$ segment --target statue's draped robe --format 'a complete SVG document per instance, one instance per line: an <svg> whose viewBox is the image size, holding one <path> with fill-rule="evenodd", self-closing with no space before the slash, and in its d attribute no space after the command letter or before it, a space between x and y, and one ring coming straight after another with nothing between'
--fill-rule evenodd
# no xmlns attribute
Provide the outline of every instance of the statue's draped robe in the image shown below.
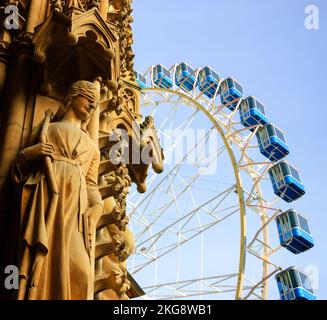
<svg viewBox="0 0 327 320"><path fill-rule="evenodd" d="M102 205L102 199L97 187L98 168L100 157L99 150L89 136L74 124L62 122L54 122L49 125L47 136L47 142L52 144L55 149L55 158L53 165L59 192L59 202L51 218L49 214L49 205L51 196L42 165L40 164L39 170L26 176L18 160L15 166L15 178L18 183L24 181L21 202L21 244L20 275L21 279L20 286L20 299L93 299L93 280L90 259L85 246L82 214L90 207L96 204ZM36 266L36 256L41 257L41 272L40 277L31 284L30 281Z"/></svg>

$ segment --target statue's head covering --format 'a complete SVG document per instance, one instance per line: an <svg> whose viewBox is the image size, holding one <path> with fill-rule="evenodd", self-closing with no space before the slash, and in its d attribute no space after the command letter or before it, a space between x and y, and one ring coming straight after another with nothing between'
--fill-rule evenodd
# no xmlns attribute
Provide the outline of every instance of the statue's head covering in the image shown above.
<svg viewBox="0 0 327 320"><path fill-rule="evenodd" d="M99 99L99 91L95 84L91 82L83 80L76 82L72 84L68 90L67 95L67 97L73 97L82 96L90 101L90 102L95 104Z"/></svg>
<svg viewBox="0 0 327 320"><path fill-rule="evenodd" d="M70 108L71 104L76 97L81 96L85 98L90 101L90 103L94 104L96 106L99 101L100 95L99 90L95 84L91 82L83 80L81 80L72 84L68 90L66 95L52 121L60 121L67 111Z"/></svg>

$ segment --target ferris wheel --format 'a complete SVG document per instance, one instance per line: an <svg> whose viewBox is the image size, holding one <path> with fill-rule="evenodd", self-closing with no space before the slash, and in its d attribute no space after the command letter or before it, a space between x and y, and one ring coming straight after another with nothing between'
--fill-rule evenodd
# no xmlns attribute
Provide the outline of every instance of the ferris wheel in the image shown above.
<svg viewBox="0 0 327 320"><path fill-rule="evenodd" d="M275 124L270 122L263 103L254 96L245 97L243 86L232 77L224 78L210 67L194 68L184 62L167 68L161 65L151 66L144 74L136 73L136 79L142 89L141 100L142 112L153 116L165 155L165 171L159 175L149 171L147 192L141 195L132 190L127 205L136 244L135 252L129 260L128 269L145 292L144 299L269 299L269 284L275 279L281 299L316 299L307 276L296 267L282 268L274 258L280 250L289 250L292 255L309 249L314 245L307 220L299 211L289 207L289 203L301 197L305 192L298 170L284 159L290 153L284 134Z"/></svg>

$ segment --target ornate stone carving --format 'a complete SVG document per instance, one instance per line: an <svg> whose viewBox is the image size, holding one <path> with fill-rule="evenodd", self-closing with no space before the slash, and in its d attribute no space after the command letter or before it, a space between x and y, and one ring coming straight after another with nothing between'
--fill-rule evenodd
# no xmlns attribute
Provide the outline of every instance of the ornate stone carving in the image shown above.
<svg viewBox="0 0 327 320"><path fill-rule="evenodd" d="M133 35L131 25L133 21L133 17L131 16L132 10L131 6L132 0L122 0L118 1L111 1L111 3L119 12L111 16L113 20L117 26L119 31L120 43L120 58L121 64L120 66L121 76L127 80L135 81L135 77L133 68L134 64L134 54L132 49L133 41Z"/></svg>
<svg viewBox="0 0 327 320"><path fill-rule="evenodd" d="M95 293L99 293L106 290L110 289L114 290L118 297L121 298L125 295L130 288L130 282L128 279L128 275L127 271L123 266L119 266L112 264L110 268L111 268L110 274L108 275L104 275L102 276L97 278L95 284Z"/></svg>
<svg viewBox="0 0 327 320"><path fill-rule="evenodd" d="M65 7L66 3L66 1L64 0L50 0L51 9L54 10L61 12L62 12Z"/></svg>
<svg viewBox="0 0 327 320"><path fill-rule="evenodd" d="M108 173L103 175L101 181L102 179L103 185L100 189L100 193L102 194L103 199L108 197L113 196L119 200L126 199L128 192L129 187L131 184L131 179L129 176L128 170L124 164L120 164L117 169Z"/></svg>
<svg viewBox="0 0 327 320"><path fill-rule="evenodd" d="M141 292L141 290L129 291L131 278L125 268L125 260L134 251L134 241L132 233L128 228L129 220L126 213L126 202L131 183L136 183L140 191L144 191L148 165L121 162L111 163L109 157L111 150L118 159L124 154L124 141L121 141L121 149L112 149L116 142L109 140L110 135L116 135L116 129L125 128L129 134L126 143L134 142L139 152L153 143L160 150L157 138L148 133L153 124L148 117L140 127L141 117L139 107L140 88L135 82L133 66L134 54L132 50L133 38L131 26L132 16L131 0L111 0L107 2L96 0L22 0L18 1L8 0L7 4L14 3L20 7L20 29L2 33L0 45L0 62L3 72L0 91L5 83L7 87L3 101L8 101L6 108L0 107L1 118L6 120L0 125L3 133L0 167L0 194L14 200L7 183L12 164L21 147L24 151L15 162L15 181L22 183L23 199L22 213L23 231L26 221L30 236L42 223L43 214L34 216L29 202L24 201L43 189L44 203L51 202L59 196L58 202L53 207L53 225L46 218L38 236L45 235L49 236L40 240L39 246L23 240L21 263L22 289L19 298L45 298L44 292L49 292L48 299L90 299L94 296L88 279L94 280L92 273L96 269L95 294L109 288L117 295L103 295L108 298L127 299L126 292ZM90 261L82 261L78 286L78 290L63 288L69 268L63 265L59 268L48 263L54 253L67 262L67 249L57 238L52 226L58 222L55 218L60 216L59 211L68 204L61 199L65 176L57 172L58 188L45 188L53 179L53 173L46 177L37 163L27 165L28 159L35 154L35 149L31 154L29 147L35 147L44 112L50 106L53 111L58 110L67 90L71 84L81 79L91 81L101 76L101 97L100 104L90 122L82 122L82 131L88 129L92 138L87 150L96 150L98 170L91 173L93 166L83 168L77 161L81 145L74 151L60 154L59 141L53 141L57 153L53 163L43 168L59 167L66 162L76 176L76 187L80 181L90 184L89 175L96 176L92 183L99 186L90 197L88 191L74 189L75 183L71 187L75 210L78 197L82 207L88 202L92 208L96 197L99 202L94 210L98 219L82 219L78 213L78 231L87 236L78 247L80 257L85 257L85 253L89 253ZM0 217L18 217L19 208L14 207L4 213L0 206ZM54 292L41 289L46 288L53 274L60 288ZM64 135L72 144L76 130L65 130ZM49 124L51 129L62 123L58 117ZM8 247L19 238L13 235L6 243ZM66 224L64 229L70 227L76 231L75 222ZM102 199L105 210L100 219L101 204ZM97 243L91 232L97 228ZM26 270L35 266L37 275ZM46 152L51 152L51 146L43 146ZM7 226L0 225L2 235ZM90 274L84 275L88 263ZM59 241L53 252L55 240ZM80 296L70 296L70 291ZM45 138L51 140L52 133ZM42 276L47 272L50 278ZM10 265L18 262L10 260ZM96 268L91 267L96 262Z"/></svg>
<svg viewBox="0 0 327 320"><path fill-rule="evenodd" d="M95 7L98 8L100 7L100 0L50 0L51 8L54 10L65 11L63 10L77 9L85 11L89 10Z"/></svg>
<svg viewBox="0 0 327 320"><path fill-rule="evenodd" d="M54 10L47 18L44 23L36 28L37 32L33 35L34 55L34 59L39 65L39 69L43 79L42 93L60 99L63 93L69 85L70 78L92 80L100 75L106 85L114 83L118 74L116 74L116 53L118 50L118 34L114 27L104 21L98 9L94 7L88 10L78 10L74 7L67 11L61 12L57 3L58 10ZM68 71L70 73L70 77L65 76Z"/></svg>
<svg viewBox="0 0 327 320"><path fill-rule="evenodd" d="M114 253L117 258L118 258L120 262L124 262L130 254L129 250L128 249L126 241L120 236L118 235L114 235L113 238Z"/></svg>
<svg viewBox="0 0 327 320"><path fill-rule="evenodd" d="M125 231L129 221L129 219L126 215L126 207L125 209L121 208L119 204L118 204L113 208L112 212L103 215L100 220L97 227L100 229L110 224L115 224L121 231Z"/></svg>
<svg viewBox="0 0 327 320"><path fill-rule="evenodd" d="M124 262L130 254L129 247L128 249L127 243L121 235L117 234L113 236L111 241L105 241L99 242L96 244L95 255L95 259L98 260L102 258L111 254L113 254L117 257L120 262Z"/></svg>

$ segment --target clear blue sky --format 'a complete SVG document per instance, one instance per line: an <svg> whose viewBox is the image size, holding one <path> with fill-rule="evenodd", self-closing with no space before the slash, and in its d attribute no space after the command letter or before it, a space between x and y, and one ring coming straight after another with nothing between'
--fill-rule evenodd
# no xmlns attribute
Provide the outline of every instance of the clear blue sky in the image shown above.
<svg viewBox="0 0 327 320"><path fill-rule="evenodd" d="M187 61L194 66L210 65L225 76L231 75L238 79L245 87L246 93L255 95L264 102L270 119L286 131L287 138L291 151L289 159L299 169L308 193L293 205L307 214L316 243L315 248L300 256L288 255L292 264L301 266L316 265L319 269L319 287L316 291L319 299L327 299L327 259L326 255L327 233L327 211L324 205L327 194L327 176L326 172L327 154L326 131L327 109L325 96L327 92L327 66L326 62L327 52L327 0L204 0L200 1L174 0L134 0L134 49L136 56L136 69L143 72L152 64L161 63L169 67L177 62ZM320 30L307 30L304 25L305 15L304 10L306 6L312 4L319 7Z"/></svg>

